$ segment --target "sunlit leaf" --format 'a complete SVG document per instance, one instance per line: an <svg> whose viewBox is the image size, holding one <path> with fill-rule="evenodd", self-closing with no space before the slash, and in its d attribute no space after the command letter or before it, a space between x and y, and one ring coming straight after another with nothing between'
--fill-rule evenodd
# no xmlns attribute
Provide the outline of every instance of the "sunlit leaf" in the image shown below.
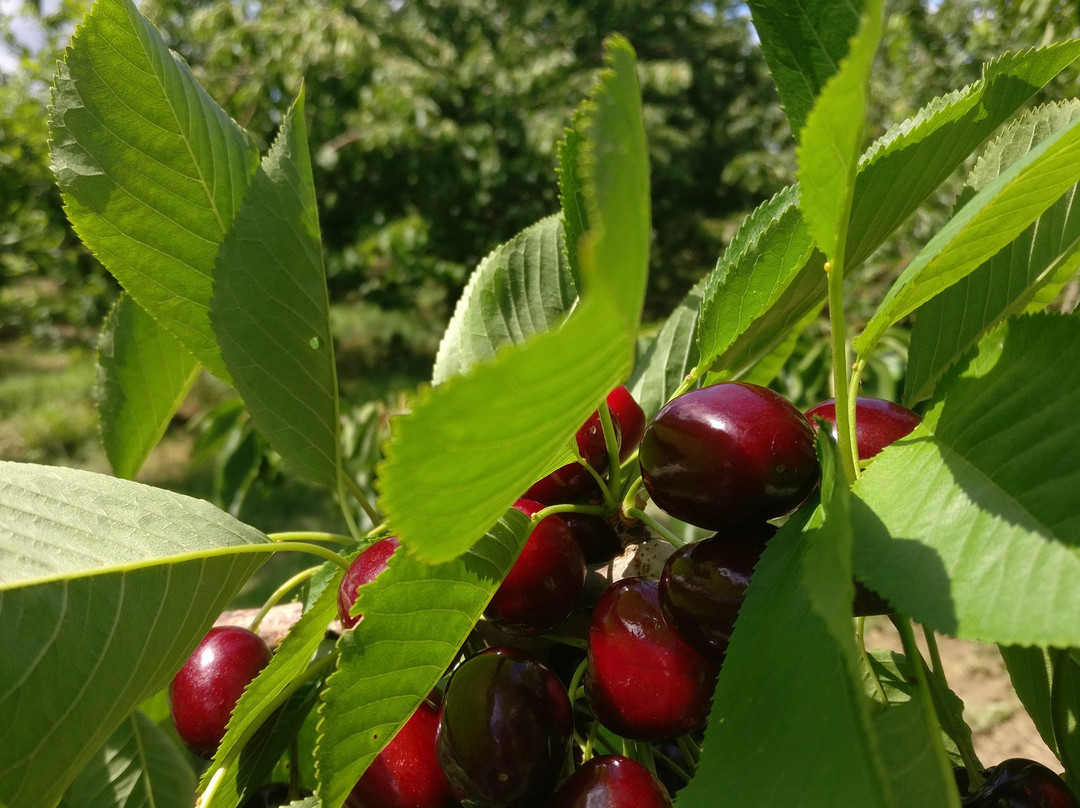
<svg viewBox="0 0 1080 808"><path fill-rule="evenodd" d="M277 139L255 175L247 196L220 248L216 264L210 320L220 343L222 356L261 434L297 474L329 486L336 485L338 472L337 383L319 226L304 119L304 97L302 92L285 118Z"/></svg>
<svg viewBox="0 0 1080 808"><path fill-rule="evenodd" d="M400 550L392 556L388 567L372 584L362 587L357 608L364 618L339 640L340 661L324 692L316 760L322 800L326 806L339 806L373 758L394 735L448 669L523 545L526 536L527 519L512 508L497 525L465 554L447 563L429 566Z"/></svg>
<svg viewBox="0 0 1080 808"><path fill-rule="evenodd" d="M1073 205L1076 189L1074 185L1027 229L978 268L918 309L912 333L904 396L909 405L930 396L934 384L949 365L976 343L980 336L1002 320L1023 312L1038 295L1054 296L1080 265L1080 212ZM1002 170L1055 130L1080 114L1080 101L1043 106L1010 125L983 153L968 181L972 194L998 176Z"/></svg>
<svg viewBox="0 0 1080 808"><path fill-rule="evenodd" d="M1040 315L1011 320L991 333L944 378L921 427L877 456L855 486L856 576L906 615L943 634L1002 644L1080 646L1080 625L1072 618L1080 608L1080 527L1073 494L1080 481L1080 463L1074 453L1060 450L1080 439L1080 362L1080 321L1064 316Z"/></svg>
<svg viewBox="0 0 1080 808"><path fill-rule="evenodd" d="M123 720L74 781L60 803L60 808L190 808L194 799L196 780L195 773L173 741L152 721L140 712L136 711Z"/></svg>
<svg viewBox="0 0 1080 808"><path fill-rule="evenodd" d="M217 251L243 199L259 158L246 133L199 87L186 64L168 50L157 30L140 14L132 0L98 0L75 33L55 78L50 115L51 157L68 216L81 239L149 314L186 346L214 375L229 380L209 318L213 266Z"/></svg>
<svg viewBox="0 0 1080 808"><path fill-rule="evenodd" d="M102 440L113 471L119 477L133 479L142 464L164 434L169 423L197 376L201 366L183 346L125 294L115 303L104 325L99 345L97 394Z"/></svg>
<svg viewBox="0 0 1080 808"><path fill-rule="evenodd" d="M79 470L0 462L0 647L0 747L8 751L0 764L0 804L52 806L109 736L140 702L164 688L231 598L266 557L264 535L202 501L131 482Z"/></svg>
<svg viewBox="0 0 1080 808"><path fill-rule="evenodd" d="M428 561L444 561L459 555L480 538L565 447L566 442L611 389L628 378L631 371L644 294L650 238L648 162L633 50L618 37L609 41L605 68L579 119L583 138L580 169L590 230L582 236L580 248L581 296L578 306L558 329L537 335L523 346L508 346L493 359L422 394L409 415L397 418L379 475L384 513L403 544Z"/></svg>

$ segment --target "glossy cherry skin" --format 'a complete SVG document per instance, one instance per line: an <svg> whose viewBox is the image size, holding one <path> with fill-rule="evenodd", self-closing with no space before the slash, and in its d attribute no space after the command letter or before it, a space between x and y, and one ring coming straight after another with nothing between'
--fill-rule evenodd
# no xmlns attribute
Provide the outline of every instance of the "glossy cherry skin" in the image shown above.
<svg viewBox="0 0 1080 808"><path fill-rule="evenodd" d="M533 484L522 497L548 505L573 502L592 497L600 498L601 494L595 479L581 463L571 463L563 466ZM620 447L620 459L625 460L637 445L644 429L644 413L625 387L619 387L607 395L606 401L613 417L616 441ZM578 449L585 461L601 474L609 467L608 456L601 418L595 410L575 435Z"/></svg>
<svg viewBox="0 0 1080 808"><path fill-rule="evenodd" d="M229 719L244 689L271 660L272 654L265 642L257 635L245 628L234 626L219 626L211 629L173 679L168 689L170 711L179 737L193 753L210 760L224 735Z"/></svg>
<svg viewBox="0 0 1080 808"><path fill-rule="evenodd" d="M785 398L767 388L732 381L690 391L664 405L646 429L639 451L643 483L656 505L675 518L713 531L737 525L761 523L786 514L801 504L817 485L820 471L814 447L814 433L804 415Z"/></svg>
<svg viewBox="0 0 1080 808"><path fill-rule="evenodd" d="M703 727L708 717L718 667L685 643L667 624L660 609L658 582L654 579L631 577L615 582L604 591L594 609L589 626L585 691L595 716L605 727L626 738L648 740L672 737Z"/></svg>
<svg viewBox="0 0 1080 808"><path fill-rule="evenodd" d="M439 708L430 701L424 701L398 733L372 762L353 789L346 803L346 808L452 808L458 805L436 756L435 742L439 719Z"/></svg>
<svg viewBox="0 0 1080 808"><path fill-rule="evenodd" d="M618 755L604 755L594 757L582 764L559 789L548 808L672 808L672 803L664 787L650 771L641 764L629 758Z"/></svg>
<svg viewBox="0 0 1080 808"><path fill-rule="evenodd" d="M646 425L646 418L643 410L625 386L619 386L606 396L606 402L613 417L618 426L621 437L620 450L620 461L625 461L638 446L643 436Z"/></svg>
<svg viewBox="0 0 1080 808"><path fill-rule="evenodd" d="M541 633L557 626L570 616L584 588L587 571L584 556L570 528L559 515L545 517L532 530L520 554L485 610L485 617L497 627L509 633L526 635ZM513 506L530 518L545 506L533 501L520 499Z"/></svg>
<svg viewBox="0 0 1080 808"><path fill-rule="evenodd" d="M400 545L396 537L388 537L375 542L363 550L352 562L339 584L337 603L339 617L344 628L350 629L359 623L361 616L351 616L350 611L358 596L359 587L372 581L383 571L388 568L389 559Z"/></svg>
<svg viewBox="0 0 1080 808"><path fill-rule="evenodd" d="M594 514L576 513L562 513L561 517L569 527L574 538L581 550L587 565L606 563L622 553L624 548L622 540L609 519Z"/></svg>
<svg viewBox="0 0 1080 808"><path fill-rule="evenodd" d="M718 663L722 661L737 617L750 583L754 568L776 528L768 523L727 531L677 549L666 561L659 581L659 603L664 616L670 626L690 645L701 654Z"/></svg>
<svg viewBox="0 0 1080 808"><path fill-rule="evenodd" d="M867 460L878 454L882 449L913 431L921 422L921 417L912 411L898 404L881 399L866 397L856 397L856 440L858 454L861 460ZM820 418L832 424L832 434L836 437L835 399L828 399L807 411L806 415L816 430L816 418Z"/></svg>
<svg viewBox="0 0 1080 808"><path fill-rule="evenodd" d="M569 751L573 728L572 708L565 689L549 669L526 652L511 648L494 648L469 658L454 671L444 695L436 741L438 758L456 798L499 808L524 808L543 804L553 792Z"/></svg>
<svg viewBox="0 0 1080 808"><path fill-rule="evenodd" d="M1042 764L1028 759L1010 758L988 770L986 782L972 794L964 796L963 805L969 808L1080 808L1080 803L1060 777Z"/></svg>

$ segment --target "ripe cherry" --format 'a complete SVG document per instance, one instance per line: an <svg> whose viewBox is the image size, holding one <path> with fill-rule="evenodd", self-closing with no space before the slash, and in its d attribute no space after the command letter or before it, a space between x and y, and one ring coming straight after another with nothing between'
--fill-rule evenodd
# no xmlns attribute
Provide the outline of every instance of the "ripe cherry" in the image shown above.
<svg viewBox="0 0 1080 808"><path fill-rule="evenodd" d="M643 483L656 505L675 518L708 529L760 523L786 514L803 502L817 484L820 472L814 446L814 433L803 413L779 394L760 386L730 382L693 390L665 404L647 427L639 451Z"/></svg>
<svg viewBox="0 0 1080 808"><path fill-rule="evenodd" d="M571 463L563 466L534 483L522 497L549 505L602 497L595 479L581 463ZM607 395L606 401L611 413L620 459L625 460L637 446L644 430L645 420L644 413L625 386L619 386ZM594 412L576 433L577 447L584 460L598 472L603 473L608 467L608 457L601 419L598 410Z"/></svg>
<svg viewBox="0 0 1080 808"><path fill-rule="evenodd" d="M703 655L716 662L722 661L755 566L776 528L767 522L756 525L727 531L677 549L666 561L659 581L659 603L664 616L670 626L690 645Z"/></svg>
<svg viewBox="0 0 1080 808"><path fill-rule="evenodd" d="M359 623L361 616L351 616L350 611L358 596L359 587L372 581L383 571L388 568L389 559L400 545L396 537L388 537L375 542L363 550L353 561L344 575L339 585L337 603L339 617L344 628L352 628Z"/></svg>
<svg viewBox="0 0 1080 808"><path fill-rule="evenodd" d="M596 717L605 727L627 738L649 740L671 737L703 727L707 720L718 668L681 639L664 620L659 603L658 582L654 579L631 577L616 582L605 590L594 609L589 625L587 665L585 679L586 695Z"/></svg>
<svg viewBox="0 0 1080 808"><path fill-rule="evenodd" d="M534 527L517 559L485 610L485 616L497 627L511 634L535 634L547 631L567 619L573 610L584 588L587 571L584 557L568 525L560 516L547 516ZM545 506L537 502L520 498L513 506L530 518Z"/></svg>
<svg viewBox="0 0 1080 808"><path fill-rule="evenodd" d="M605 755L594 757L582 764L559 789L549 808L671 808L672 803L664 787L648 769L632 759L618 755Z"/></svg>
<svg viewBox="0 0 1080 808"><path fill-rule="evenodd" d="M470 657L453 672L444 696L436 742L438 758L456 798L473 800L484 805L518 808L543 804L553 792L569 750L573 728L572 712L569 697L555 675L545 666L524 651L511 648L495 648Z"/></svg>
<svg viewBox="0 0 1080 808"><path fill-rule="evenodd" d="M259 636L245 628L234 626L212 627L173 679L168 689L170 710L178 735L193 753L210 760L223 737L230 717L244 689L271 660L271 651Z"/></svg>
<svg viewBox="0 0 1080 808"><path fill-rule="evenodd" d="M1010 758L986 771L987 779L974 793L964 797L963 804L967 808L1080 808L1080 803L1060 777L1043 765L1035 761L1021 758Z"/></svg>
<svg viewBox="0 0 1080 808"><path fill-rule="evenodd" d="M439 708L430 701L424 701L397 734L374 759L353 789L346 803L346 808L452 808L457 805L449 784L437 760L435 742L439 719Z"/></svg>
<svg viewBox="0 0 1080 808"><path fill-rule="evenodd" d="M606 563L623 552L623 542L610 520L594 514L578 513L562 513L561 517L569 527L582 552L586 565Z"/></svg>
<svg viewBox="0 0 1080 808"><path fill-rule="evenodd" d="M921 422L921 417L909 409L889 401L868 397L856 397L856 439L858 455L861 460L867 460L878 454L882 449L913 431ZM820 418L831 423L834 438L836 434L835 399L828 399L807 411L806 416L817 429L815 418Z"/></svg>
<svg viewBox="0 0 1080 808"><path fill-rule="evenodd" d="M618 426L621 437L620 452L620 461L625 461L638 446L643 436L646 425L646 418L643 410L625 386L619 386L606 396L606 402L613 417Z"/></svg>

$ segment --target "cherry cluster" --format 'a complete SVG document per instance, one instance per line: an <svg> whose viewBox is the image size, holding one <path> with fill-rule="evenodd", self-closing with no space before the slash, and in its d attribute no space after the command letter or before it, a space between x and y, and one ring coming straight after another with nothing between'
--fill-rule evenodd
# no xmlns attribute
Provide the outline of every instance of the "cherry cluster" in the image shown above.
<svg viewBox="0 0 1080 808"><path fill-rule="evenodd" d="M837 420L832 400L803 413L778 393L756 385L728 382L693 390L671 400L649 421L625 387L618 387L574 435L581 462L568 463L531 485L514 506L533 521L519 557L489 603L459 662L367 769L347 801L349 808L449 808L462 802L499 808L614 806L671 807L671 796L692 772L719 671L755 566L781 519L808 499L821 475L813 441L817 427ZM213 629L177 676L169 693L179 735L197 755L212 756L241 691L271 657L261 639L243 629ZM658 577L630 576L590 589L588 572L618 556L642 531L617 500L621 495L640 503L640 487L668 516L710 532L709 537L673 549ZM1008 760L987 773L987 782L965 798L965 806L1080 807L1055 774ZM861 397L856 401L857 451L864 462L915 428L920 417L902 406ZM352 563L338 591L338 612L346 631L363 618L350 614L360 587L376 579L400 545L389 536L369 545ZM855 613L885 612L889 605L857 585Z"/></svg>

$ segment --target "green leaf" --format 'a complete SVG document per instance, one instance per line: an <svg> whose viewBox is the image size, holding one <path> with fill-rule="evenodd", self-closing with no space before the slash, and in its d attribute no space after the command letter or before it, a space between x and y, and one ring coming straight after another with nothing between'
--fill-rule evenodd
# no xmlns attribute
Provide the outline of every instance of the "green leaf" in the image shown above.
<svg viewBox="0 0 1080 808"><path fill-rule="evenodd" d="M0 639L0 747L9 751L0 765L0 804L54 806L69 784L121 722L140 703L166 685L225 606L265 558L266 537L205 502L128 481L76 470L0 461Z"/></svg>
<svg viewBox="0 0 1080 808"><path fill-rule="evenodd" d="M1080 54L1080 41L1005 56L985 66L983 80L945 98L935 101L879 139L860 160L848 230L845 275L854 270L1005 120L1041 86ZM827 289L822 255L812 250L809 232L802 220L787 209L798 202L798 188L790 188L765 204L746 221L711 275L699 323L699 344L702 365L728 377L739 375L782 340L785 334L824 301Z"/></svg>
<svg viewBox="0 0 1080 808"><path fill-rule="evenodd" d="M867 258L967 157L1044 85L1080 55L1080 39L1016 53L1008 53L984 65L982 78L969 86L930 103L911 118L893 127L868 150L860 165L848 234L847 263L849 270Z"/></svg>
<svg viewBox="0 0 1080 808"><path fill-rule="evenodd" d="M886 792L887 780L862 685L852 622L851 534L846 490L835 445L824 437L819 438L819 454L823 459L822 506L805 522L813 503L804 506L770 540L755 571L720 674L697 774L679 794L678 808L715 806L718 793L731 805L762 806L797 805L812 808L850 805L868 808L893 804Z"/></svg>
<svg viewBox="0 0 1080 808"><path fill-rule="evenodd" d="M60 803L61 808L189 808L194 800L196 781L195 773L180 751L155 723L137 710L123 720L74 781Z"/></svg>
<svg viewBox="0 0 1080 808"><path fill-rule="evenodd" d="M865 355L890 326L977 268L1019 235L1061 196L1080 179L1080 123L1078 119L1045 139L981 189L925 246L896 281L854 345L860 354Z"/></svg>
<svg viewBox="0 0 1080 808"><path fill-rule="evenodd" d="M210 318L219 341L224 361L261 434L294 471L310 480L336 487L339 461L337 422L337 382L329 320L329 305L321 252L321 241L304 119L304 95L302 91L286 116L276 141L256 174L246 198L218 254Z"/></svg>
<svg viewBox="0 0 1080 808"><path fill-rule="evenodd" d="M991 333L944 379L921 427L877 456L855 486L856 575L903 613L935 631L966 639L1005 644L1080 646L1080 626L1073 617L1080 608L1080 523L1073 494L1080 479L1080 462L1075 453L1060 450L1080 439L1080 366L1073 359L1080 350L1080 321L1064 316L1038 315L1011 320Z"/></svg>
<svg viewBox="0 0 1080 808"><path fill-rule="evenodd" d="M894 706L873 716L872 725L877 739L890 790L893 795L895 808L923 808L927 806L960 807L958 792L950 768L946 766L940 742L929 733L937 728L928 727L927 714L918 696L913 695L911 700Z"/></svg>
<svg viewBox="0 0 1080 808"><path fill-rule="evenodd" d="M662 325L657 334L645 343L645 347L640 352L633 372L626 386L643 410L648 420L667 402L682 383L689 372L698 362L697 333L698 313L705 288L706 278L695 285Z"/></svg>
<svg viewBox="0 0 1080 808"><path fill-rule="evenodd" d="M1053 653L1053 674L1051 694L1051 706L1055 744L1058 756L1064 767L1069 786L1075 791L1080 783L1080 775L1076 772L1080 764L1080 667L1068 650L1056 649Z"/></svg>
<svg viewBox="0 0 1080 808"><path fill-rule="evenodd" d="M50 115L52 161L66 210L76 232L142 308L185 345L215 376L229 380L209 319L212 272L217 251L241 203L259 156L244 131L220 109L195 81L188 67L168 50L161 37L130 0L98 0L75 34L55 77Z"/></svg>
<svg viewBox="0 0 1080 808"><path fill-rule="evenodd" d="M565 132L564 138L559 144L558 150L559 162L556 170L559 182L560 197L567 255L572 273L578 271L578 248L582 235L589 230L585 205L584 190L580 173L580 156L584 140L581 127L583 110L579 109L575 114L574 122Z"/></svg>
<svg viewBox="0 0 1080 808"><path fill-rule="evenodd" d="M609 41L605 67L580 119L582 133L581 170L590 230L582 236L579 255L582 283L580 303L558 329L537 335L523 345L508 346L493 359L420 395L409 414L396 419L379 478L385 515L401 542L423 559L442 562L461 554L484 534L559 453L573 434L611 389L630 375L644 294L650 240L648 163L633 52L623 39Z"/></svg>
<svg viewBox="0 0 1080 808"><path fill-rule="evenodd" d="M577 299L577 290L567 257L562 222L558 216L550 216L526 229L491 253L478 265L461 297L441 342L433 371L433 384L440 384L450 377L465 374L473 365L493 358L500 347L510 344L524 344L531 336L548 331L564 318Z"/></svg>
<svg viewBox="0 0 1080 808"><path fill-rule="evenodd" d="M838 71L820 92L803 128L797 153L799 162L798 178L801 190L800 206L803 218L818 247L835 267L844 267L845 247L857 165L862 150L871 70L881 34L882 21L881 0L868 0L864 6L858 33L852 40L850 48Z"/></svg>
<svg viewBox="0 0 1080 808"><path fill-rule="evenodd" d="M320 710L321 720L316 759L320 796L327 807L340 805L369 764L396 733L447 670L526 541L528 522L524 515L512 508L492 529L463 556L443 564L425 565L400 549L390 558L388 568L370 584L361 588L357 609L364 617L355 629L345 632L338 644L341 654L337 670L329 678Z"/></svg>
<svg viewBox="0 0 1080 808"><path fill-rule="evenodd" d="M103 444L113 470L117 476L130 479L134 477L150 452L159 442L172 418L197 376L201 366L178 342L125 293L115 303L104 325L98 349L97 399Z"/></svg>
<svg viewBox="0 0 1080 808"><path fill-rule="evenodd" d="M701 366L729 377L741 375L764 353L771 349L824 298L826 286L821 254L815 252L812 238L798 207L798 186L790 186L755 210L739 229L712 273L708 276L697 325Z"/></svg>
<svg viewBox="0 0 1080 808"><path fill-rule="evenodd" d="M949 365L976 343L979 337L1000 321L1023 312L1045 290L1052 298L1080 265L1080 214L1073 207L1076 190L1074 185L1027 229L977 269L919 308L913 326L904 396L908 406L931 395L934 384ZM992 181L1002 170L1047 136L1080 115L1080 101L1042 106L1013 123L990 145L977 164L967 182L975 191Z"/></svg>
<svg viewBox="0 0 1080 808"><path fill-rule="evenodd" d="M315 693L306 694L303 687L309 680L309 664L318 672L323 662L312 662L326 634L327 626L337 614L337 595L342 573L339 567L335 572L313 606L306 610L285 636L270 663L247 687L238 702L212 763L202 777L201 791L214 779L218 782L212 798L201 803L201 808L234 808L251 795L251 790L261 785L279 757L287 749L292 736L273 732L276 724L284 723L297 731L306 714L305 702L310 709ZM300 702L284 717L277 712L298 693Z"/></svg>
<svg viewBox="0 0 1080 808"><path fill-rule="evenodd" d="M847 54L849 41L858 29L861 3L832 0L749 0L747 4L752 13L753 23L793 132L798 137L818 95L830 77L837 72L841 59Z"/></svg>
<svg viewBox="0 0 1080 808"><path fill-rule="evenodd" d="M1043 740L1051 751L1057 754L1057 744L1054 736L1053 717L1051 709L1051 684L1055 650L1045 648L1002 645L999 649L1009 675L1014 690Z"/></svg>

